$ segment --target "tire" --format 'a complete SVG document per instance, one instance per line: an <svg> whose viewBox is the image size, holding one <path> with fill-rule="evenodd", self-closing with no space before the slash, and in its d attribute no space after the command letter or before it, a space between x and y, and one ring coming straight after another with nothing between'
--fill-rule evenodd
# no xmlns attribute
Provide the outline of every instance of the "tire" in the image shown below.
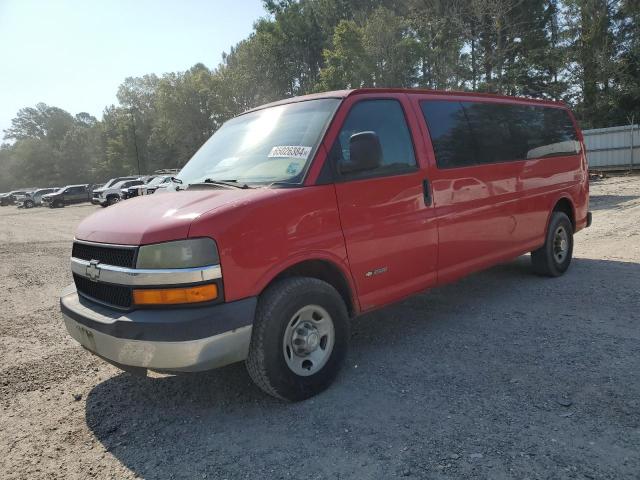
<svg viewBox="0 0 640 480"><path fill-rule="evenodd" d="M532 266L535 273L543 276L556 277L560 276L566 272L571 262L573 249L573 226L568 216L564 212L554 211L550 219L545 244L539 249L531 252Z"/></svg>
<svg viewBox="0 0 640 480"><path fill-rule="evenodd" d="M342 365L348 349L349 337L349 319L346 306L341 296L331 285L318 279L302 277L292 277L278 281L272 285L260 296L254 321L250 347L246 365L249 375L262 390L275 397L289 401L301 401L322 392L333 382Z"/></svg>
<svg viewBox="0 0 640 480"><path fill-rule="evenodd" d="M120 202L120 197L119 197L116 195L112 195L107 198L107 206L110 206Z"/></svg>
<svg viewBox="0 0 640 480"><path fill-rule="evenodd" d="M60 208L64 207L64 203L62 201L58 200L54 202L53 203L53 208Z"/></svg>
<svg viewBox="0 0 640 480"><path fill-rule="evenodd" d="M24 203L24 208L28 208L26 209L32 208L36 205L35 204L33 200L26 200Z"/></svg>

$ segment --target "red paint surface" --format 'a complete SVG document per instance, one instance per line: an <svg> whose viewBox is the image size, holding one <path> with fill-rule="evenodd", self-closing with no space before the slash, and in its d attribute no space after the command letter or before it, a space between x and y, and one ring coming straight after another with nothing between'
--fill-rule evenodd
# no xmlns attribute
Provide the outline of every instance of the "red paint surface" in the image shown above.
<svg viewBox="0 0 640 480"><path fill-rule="evenodd" d="M355 91L332 92L314 97L344 97L313 161L303 188L234 190L197 190L138 197L94 214L81 223L75 236L79 239L116 244L145 244L186 238L207 236L216 239L220 252L226 301L230 301L258 294L284 269L306 260L323 260L331 263L341 271L351 288L358 311L366 311L525 253L542 245L549 216L556 202L563 198L568 199L574 209L577 231L585 227L588 207L588 176L583 144L581 154L577 155L441 170L437 169L427 127L419 110L419 100L430 98L542 104L565 109L560 103L486 95L441 92L363 89ZM402 103L413 138L419 169L416 173L325 185L315 185L323 163L349 109L355 102L367 98L395 98ZM426 179L430 182L433 201L429 207L424 203L422 182ZM367 272L386 267L385 273L368 277Z"/></svg>

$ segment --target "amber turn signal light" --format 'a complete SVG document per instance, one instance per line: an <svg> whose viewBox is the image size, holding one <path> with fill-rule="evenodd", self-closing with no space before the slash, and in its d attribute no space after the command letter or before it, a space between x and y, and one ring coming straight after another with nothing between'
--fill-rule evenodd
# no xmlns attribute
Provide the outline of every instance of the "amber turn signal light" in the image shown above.
<svg viewBox="0 0 640 480"><path fill-rule="evenodd" d="M133 289L133 296L135 305L162 305L181 304L205 302L213 300L218 297L218 288L216 284L209 284L192 287L182 288L150 289Z"/></svg>

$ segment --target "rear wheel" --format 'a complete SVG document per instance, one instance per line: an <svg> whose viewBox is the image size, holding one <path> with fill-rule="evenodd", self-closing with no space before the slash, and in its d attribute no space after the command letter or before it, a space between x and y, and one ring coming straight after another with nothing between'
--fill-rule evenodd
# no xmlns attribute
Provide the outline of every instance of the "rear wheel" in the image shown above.
<svg viewBox="0 0 640 480"><path fill-rule="evenodd" d="M554 211L550 220L545 243L541 248L531 253L532 264L534 272L541 275L556 277L561 275L568 269L572 259L573 243L573 226L570 220L566 214L562 212Z"/></svg>
<svg viewBox="0 0 640 480"><path fill-rule="evenodd" d="M328 283L313 278L293 277L276 282L261 295L256 312L249 354L246 363L249 374L256 384L267 393L284 400L295 401L304 400L326 389L336 377L346 355L349 338L349 321L346 307L340 294Z"/></svg>

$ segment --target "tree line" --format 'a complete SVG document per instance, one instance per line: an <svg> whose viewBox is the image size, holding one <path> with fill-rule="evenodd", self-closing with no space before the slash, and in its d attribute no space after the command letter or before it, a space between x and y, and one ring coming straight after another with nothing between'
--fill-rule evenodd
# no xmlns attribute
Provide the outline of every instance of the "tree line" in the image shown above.
<svg viewBox="0 0 640 480"><path fill-rule="evenodd" d="M40 186L103 181L112 176L182 167L196 150L226 120L250 108L277 99L326 90L363 87L407 87L477 91L562 100L572 105L584 129L618 125L640 118L640 0L264 0L265 16L256 22L252 34L223 55L221 63L211 70L199 62L187 71L124 79L117 92L118 104L106 107L100 120L86 113L73 115L57 107L41 104L21 109L3 135L6 142L0 148L0 191L21 186Z"/></svg>

